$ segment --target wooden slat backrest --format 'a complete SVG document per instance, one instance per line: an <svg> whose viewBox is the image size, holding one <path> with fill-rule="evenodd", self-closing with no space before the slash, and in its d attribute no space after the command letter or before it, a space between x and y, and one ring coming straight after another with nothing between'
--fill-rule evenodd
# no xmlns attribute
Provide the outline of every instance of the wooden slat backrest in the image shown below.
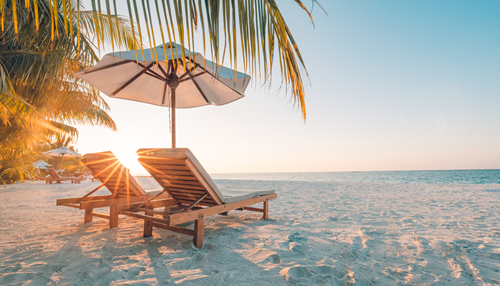
<svg viewBox="0 0 500 286"><path fill-rule="evenodd" d="M222 195L215 184L199 162L189 149L185 148L166 148L164 149L140 149L136 152L139 156L138 160L141 164L153 177L176 201L185 204L190 204L197 201L201 197L206 194L208 195L197 204L209 206L222 204Z"/></svg>
<svg viewBox="0 0 500 286"><path fill-rule="evenodd" d="M89 169L94 177L100 180L115 197L138 196L146 196L145 192L132 175L130 175L129 170L123 166L111 151L85 154L82 160L83 164Z"/></svg>

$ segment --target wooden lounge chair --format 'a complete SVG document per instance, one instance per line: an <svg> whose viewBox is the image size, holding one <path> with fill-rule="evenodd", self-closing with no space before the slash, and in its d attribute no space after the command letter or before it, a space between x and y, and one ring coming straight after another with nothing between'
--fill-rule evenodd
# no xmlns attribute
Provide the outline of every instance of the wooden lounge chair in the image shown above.
<svg viewBox="0 0 500 286"><path fill-rule="evenodd" d="M155 210L156 205L147 203L118 206L120 213L145 220L144 237L152 236L153 227L165 229L194 236L193 242L196 247L200 248L203 244L204 218L211 215L224 214L231 210L245 210L263 212L263 219L268 219L269 200L278 198L274 190L257 190L219 189L188 148L173 148L171 149L140 149L136 152L141 156L138 160L143 166L164 189L163 192L169 193L175 203L165 207L165 211ZM194 230L183 228L177 225L195 220ZM263 203L263 208L249 207L258 203Z"/></svg>
<svg viewBox="0 0 500 286"><path fill-rule="evenodd" d="M154 198L155 204L170 203L171 199L168 199L168 194L159 194L161 191L148 193L143 190L134 177L130 175L129 170L122 165L112 152L107 152L85 154L82 163L91 171L92 175L103 183L99 186L82 197L76 198L58 199L56 205L85 209L84 223L91 222L94 216L111 220L108 227L112 228L118 226L118 214L115 210L115 205L143 202ZM99 208L101 207L110 207L110 215L92 212L94 208ZM103 187L106 187L111 193L110 195L90 196Z"/></svg>
<svg viewBox="0 0 500 286"><path fill-rule="evenodd" d="M84 180L86 179L82 177L61 177L54 168L49 168L48 170L50 176L46 177L40 177L36 176L37 180L46 181L47 184L51 184L54 182L58 183L62 183L62 181L70 181L73 183L79 183Z"/></svg>

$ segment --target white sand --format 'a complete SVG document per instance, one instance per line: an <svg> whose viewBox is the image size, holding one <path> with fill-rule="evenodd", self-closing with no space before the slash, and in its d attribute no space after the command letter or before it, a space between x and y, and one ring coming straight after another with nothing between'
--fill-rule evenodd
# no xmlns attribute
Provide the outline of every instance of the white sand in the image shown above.
<svg viewBox="0 0 500 286"><path fill-rule="evenodd" d="M76 209L55 206L55 199L82 195L100 184L94 183L47 185L39 182L19 184L0 189L0 285L125 285L276 285L297 284L342 285L354 283L358 285L398 285L406 283L417 285L500 285L500 185L454 185L290 182L256 181L218 181L223 187L257 187L274 188L279 191L279 198L270 203L270 221L263 221L257 213L232 211L229 216L214 216L206 219L204 247L198 250L192 245L190 236L155 229L153 238L142 238L142 221L120 216L120 228L107 229L107 220L95 218L93 223L83 224L83 212ZM156 187L141 177L141 184Z"/></svg>

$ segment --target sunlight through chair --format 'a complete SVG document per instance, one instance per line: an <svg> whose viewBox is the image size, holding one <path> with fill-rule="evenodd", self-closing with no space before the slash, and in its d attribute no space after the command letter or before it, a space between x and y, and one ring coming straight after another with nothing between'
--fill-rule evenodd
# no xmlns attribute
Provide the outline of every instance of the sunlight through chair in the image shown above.
<svg viewBox="0 0 500 286"><path fill-rule="evenodd" d="M94 216L97 217L108 219L110 228L118 227L118 213L115 209L117 205L149 201L153 200L156 204L162 205L166 205L170 204L172 200L168 198L168 194L157 192L146 193L131 174L130 176L129 170L123 166L111 151L106 152L94 153L85 154L82 162L91 172L93 176L103 183L102 184L82 197L76 198L58 199L56 204L59 206L66 206L85 210L84 222L91 222ZM105 186L111 195L90 196ZM110 215L94 212L94 208L101 208L104 207L110 207Z"/></svg>

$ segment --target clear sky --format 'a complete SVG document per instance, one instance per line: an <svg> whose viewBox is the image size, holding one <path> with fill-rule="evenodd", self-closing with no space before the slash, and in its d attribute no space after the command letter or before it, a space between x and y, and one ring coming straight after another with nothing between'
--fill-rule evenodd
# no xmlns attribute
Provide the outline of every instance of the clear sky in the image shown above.
<svg viewBox="0 0 500 286"><path fill-rule="evenodd" d="M291 0L278 2L303 55L309 75L306 90L307 122L303 122L300 112L290 101L290 97L274 85L261 87L259 79L251 83L244 98L224 106L208 106L177 111L177 146L190 148L209 173L356 171L389 170L483 169L500 168L500 11L500 1L465 1L449 0L433 1L359 0L321 1L329 16L316 7L313 13L315 28L304 14ZM96 127L79 127L80 135L77 148L82 153L112 150L134 175L146 173L136 161L135 150L146 147L170 147L168 108L111 98L102 95L111 107L111 115L118 125L118 132Z"/></svg>

